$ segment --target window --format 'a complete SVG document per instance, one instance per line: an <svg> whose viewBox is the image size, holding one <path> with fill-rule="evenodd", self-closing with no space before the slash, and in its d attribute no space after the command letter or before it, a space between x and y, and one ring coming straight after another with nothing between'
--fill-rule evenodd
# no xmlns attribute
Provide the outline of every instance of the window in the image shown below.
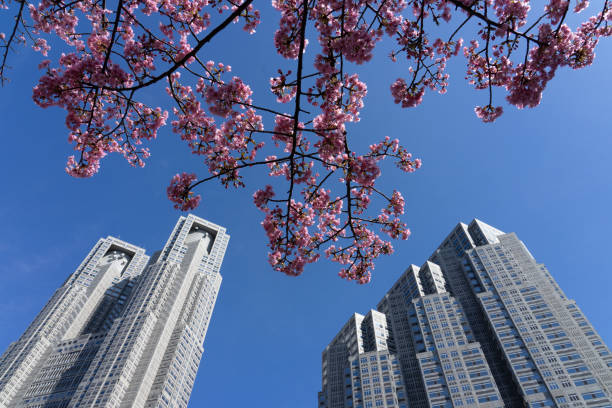
<svg viewBox="0 0 612 408"><path fill-rule="evenodd" d="M487 396L479 397L478 399L479 403L483 403L491 401L495 401L498 400L498 399L497 395L489 395L491 396Z"/></svg>
<svg viewBox="0 0 612 408"><path fill-rule="evenodd" d="M587 400L601 398L605 397L605 395L601 390L599 391L591 392L583 394L582 395L584 400Z"/></svg>
<svg viewBox="0 0 612 408"><path fill-rule="evenodd" d="M593 378L588 378L584 379L581 379L574 382L576 386L579 386L591 384L595 384L596 382L597 381Z"/></svg>

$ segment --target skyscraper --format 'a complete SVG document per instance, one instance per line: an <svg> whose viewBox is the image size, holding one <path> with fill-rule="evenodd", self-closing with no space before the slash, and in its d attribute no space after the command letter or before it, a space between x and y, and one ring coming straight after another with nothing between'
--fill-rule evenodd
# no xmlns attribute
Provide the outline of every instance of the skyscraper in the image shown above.
<svg viewBox="0 0 612 408"><path fill-rule="evenodd" d="M40 408L87 407L186 407L203 352L203 343L221 282L220 268L229 239L224 228L190 214L179 219L164 248L149 259L144 250L113 237L100 239L76 270L55 293L20 338L9 346L0 359L0 408L17 407Z"/></svg>
<svg viewBox="0 0 612 408"><path fill-rule="evenodd" d="M480 407L612 407L612 354L573 300L567 298L543 264L538 263L514 233L506 233L474 219L469 225L459 223L422 266L410 265L374 309L364 315L354 314L322 353L322 390L318 396L318 407L323 408L360 408L383 407L413 408Z"/></svg>

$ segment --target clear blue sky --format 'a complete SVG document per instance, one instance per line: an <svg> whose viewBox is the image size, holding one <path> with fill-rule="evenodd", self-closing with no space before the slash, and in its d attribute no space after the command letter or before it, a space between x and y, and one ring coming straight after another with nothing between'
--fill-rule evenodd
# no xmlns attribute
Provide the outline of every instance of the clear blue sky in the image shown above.
<svg viewBox="0 0 612 408"><path fill-rule="evenodd" d="M495 124L482 124L473 113L473 106L485 102L486 94L472 90L463 79L465 68L462 56L450 65L451 83L447 96L428 94L420 108L402 111L390 98L389 85L407 66L387 62L385 49L376 53L377 61L361 70L369 89L361 123L350 128L351 145L360 150L384 136L397 137L424 162L422 169L411 175L401 175L390 166L382 169L385 189L401 188L407 201L405 219L414 233L408 241L396 244L396 254L379 261L371 285L360 286L338 279L336 265L323 261L295 279L271 271L266 261L265 235L259 224L263 216L252 206L251 195L265 180L257 174L249 178L245 190L229 191L211 183L202 189L203 203L194 213L226 227L232 237L222 270L224 279L205 344L205 352L191 400L192 407L314 407L320 386L320 353L353 312L368 312L410 263L421 265L456 223L476 217L502 230L517 233L539 262L546 264L568 296L575 299L607 343L612 345L610 241L612 226L612 133L610 108L612 52L610 40L599 45L594 66L579 71L561 70L548 88L539 108L520 111L510 107ZM4 145L0 152L0 169L3 181L0 208L0 351L16 340L57 287L73 271L99 237L113 235L152 251L161 248L179 215L164 196L167 182L179 170L205 171L168 128L151 147L152 155L145 169L133 169L117 156L103 161L101 174L87 180L70 179L63 171L66 156L72 151L66 141L63 110L38 108L31 100L31 89L37 77L33 53L23 48L12 60L11 82L0 90L0 128ZM267 20L252 39L235 27L223 36L223 44L205 50L205 58L227 62L251 84L256 96L266 96L268 78L274 74L278 60L271 48L271 35L278 16L264 13ZM151 93L148 100L165 102L165 93Z"/></svg>

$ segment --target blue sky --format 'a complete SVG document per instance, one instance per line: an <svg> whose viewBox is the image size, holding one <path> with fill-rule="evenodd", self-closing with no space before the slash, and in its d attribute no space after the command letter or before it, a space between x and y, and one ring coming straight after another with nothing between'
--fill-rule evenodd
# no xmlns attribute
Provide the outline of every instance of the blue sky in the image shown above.
<svg viewBox="0 0 612 408"><path fill-rule="evenodd" d="M463 80L465 69L462 56L450 65L451 83L447 95L427 94L421 107L405 111L392 103L388 87L407 67L387 62L384 49L378 52L373 63L359 69L369 88L361 123L350 127L351 144L358 150L387 135L398 138L424 162L421 171L403 176L391 166L383 168L384 189L400 188L406 199L406 221L414 233L408 241L395 244L396 254L378 261L372 283L362 287L336 277L337 267L325 261L308 268L302 277L292 278L273 272L266 262L265 234L259 224L263 216L252 205L251 194L267 180L256 174L248 177L246 189L231 192L213 183L202 187L203 203L194 213L226 227L232 236L222 271L224 279L205 345L205 352L192 396L191 406L313 407L320 387L320 353L353 312L365 313L374 306L409 263L422 264L457 222L478 218L502 230L517 233L538 260L546 265L570 298L574 298L608 344L612 343L609 244L612 225L612 175L610 108L612 48L607 40L599 46L594 66L577 71L562 69L550 84L539 107L520 111L506 106L506 113L494 124L482 124L473 113L473 106L485 102L486 94L472 90ZM65 157L72 152L67 144L63 110L38 108L31 100L31 89L37 77L35 54L22 48L12 61L11 82L0 89L0 127L4 144L0 154L3 193L0 210L0 351L17 339L56 288L73 271L99 237L113 235L152 251L161 248L179 215L164 195L170 176L184 169L204 174L204 169L169 129L162 130L157 141L151 145L152 156L144 169L132 169L118 156L103 160L101 173L88 180L72 179L63 172ZM268 78L274 74L279 58L273 54L271 37L277 17L266 12L257 36L248 38L236 26L222 37L223 43L205 50L207 58L230 63L265 101ZM165 94L150 92L146 98L164 105Z"/></svg>

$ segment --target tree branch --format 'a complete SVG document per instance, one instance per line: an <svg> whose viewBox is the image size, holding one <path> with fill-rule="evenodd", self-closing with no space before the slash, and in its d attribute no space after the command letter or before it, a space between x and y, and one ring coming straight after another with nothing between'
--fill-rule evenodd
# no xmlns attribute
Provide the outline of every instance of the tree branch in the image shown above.
<svg viewBox="0 0 612 408"><path fill-rule="evenodd" d="M6 43L5 48L2 59L2 63L0 65L0 82L3 86L5 79L4 76L4 72L9 51L13 40L15 36L21 20L23 11L26 1L24 0L19 0L20 6L17 14L15 17L15 22L11 33Z"/></svg>

